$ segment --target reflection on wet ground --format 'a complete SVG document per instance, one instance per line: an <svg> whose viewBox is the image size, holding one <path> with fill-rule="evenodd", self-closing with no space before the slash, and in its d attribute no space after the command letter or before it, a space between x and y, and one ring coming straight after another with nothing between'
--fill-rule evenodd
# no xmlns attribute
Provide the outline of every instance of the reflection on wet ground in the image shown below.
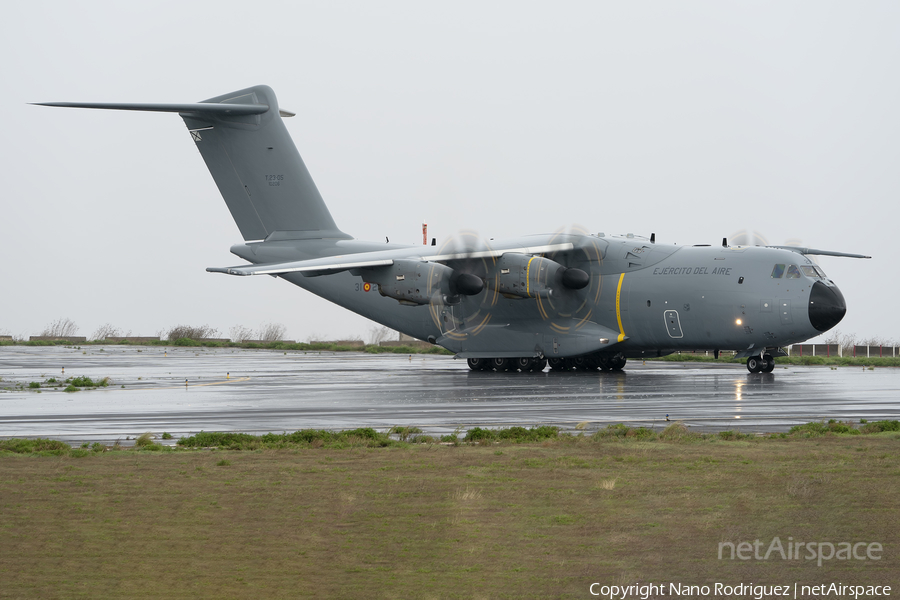
<svg viewBox="0 0 900 600"><path fill-rule="evenodd" d="M744 366L630 361L624 372L511 374L468 371L464 362L443 356L294 352L216 348L175 348L120 346L86 346L81 348L0 346L0 436L52 437L72 441L106 441L150 431L184 435L201 430L263 432L318 428L338 429L416 425L431 433L446 433L461 427L554 424L570 430L584 421L588 432L615 422L662 427L667 417L709 430L782 431L793 425L819 419L897 419L900 415L900 369L880 369L779 366L773 374L749 374ZM110 376L112 383L108 388L72 393L54 389L28 390L29 382L83 375L96 379Z"/></svg>

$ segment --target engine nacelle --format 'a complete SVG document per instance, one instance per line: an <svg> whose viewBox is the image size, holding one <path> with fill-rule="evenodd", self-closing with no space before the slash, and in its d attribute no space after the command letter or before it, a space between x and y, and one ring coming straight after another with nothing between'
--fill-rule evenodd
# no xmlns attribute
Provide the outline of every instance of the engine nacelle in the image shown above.
<svg viewBox="0 0 900 600"><path fill-rule="evenodd" d="M590 283L590 275L579 269L567 268L554 261L546 258L515 253L506 253L501 256L496 265L492 276L488 281L488 285L505 296L515 298L552 297L554 288L582 289Z"/></svg>
<svg viewBox="0 0 900 600"><path fill-rule="evenodd" d="M414 305L427 305L437 298L444 302L458 301L458 295L474 295L483 291L483 282L478 276L462 273L455 273L453 269L442 264L432 262L400 259L390 266L363 270L359 273L365 282L377 284L381 294L398 300L401 304Z"/></svg>

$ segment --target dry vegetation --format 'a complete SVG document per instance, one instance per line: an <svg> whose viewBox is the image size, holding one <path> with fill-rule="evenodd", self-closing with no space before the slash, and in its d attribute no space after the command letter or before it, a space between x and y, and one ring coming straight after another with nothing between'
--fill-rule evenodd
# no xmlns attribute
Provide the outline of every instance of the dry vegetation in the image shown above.
<svg viewBox="0 0 900 600"><path fill-rule="evenodd" d="M169 329L165 334L159 336L166 339L172 343L180 339L197 340L211 338L216 338L218 335L218 329L212 327L204 324L199 326L183 325L177 325Z"/></svg>
<svg viewBox="0 0 900 600"><path fill-rule="evenodd" d="M46 326L39 335L47 337L55 337L60 338L73 337L77 333L79 328L74 322L67 318L59 318Z"/></svg>
<svg viewBox="0 0 900 600"><path fill-rule="evenodd" d="M674 430L668 441L608 435L519 444L483 440L475 445L400 444L389 447L309 448L300 450L84 452L85 457L0 454L0 507L3 550L0 554L0 597L207 597L526 598L589 597L589 583L677 582L690 583L844 583L892 585L900 584L896 520L900 503L900 436L896 432L868 435L739 440L685 438ZM814 541L878 541L885 544L882 561L833 561L819 569L813 561L719 561L718 542L774 538Z"/></svg>

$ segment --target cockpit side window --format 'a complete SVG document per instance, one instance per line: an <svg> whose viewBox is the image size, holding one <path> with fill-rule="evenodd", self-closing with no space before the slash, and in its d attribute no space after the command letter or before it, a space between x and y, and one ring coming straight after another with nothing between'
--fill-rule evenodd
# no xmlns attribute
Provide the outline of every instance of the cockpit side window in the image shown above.
<svg viewBox="0 0 900 600"><path fill-rule="evenodd" d="M814 266L808 265L801 265L800 268L803 274L811 278L816 279L820 277L820 276Z"/></svg>
<svg viewBox="0 0 900 600"><path fill-rule="evenodd" d="M800 271L796 265L789 265L787 272L787 279L796 279L801 277Z"/></svg>
<svg viewBox="0 0 900 600"><path fill-rule="evenodd" d="M776 264L771 274L771 278L782 278L785 270L785 264Z"/></svg>
<svg viewBox="0 0 900 600"><path fill-rule="evenodd" d="M819 276L824 279L827 279L827 277L822 269L818 266L814 266L815 269Z"/></svg>

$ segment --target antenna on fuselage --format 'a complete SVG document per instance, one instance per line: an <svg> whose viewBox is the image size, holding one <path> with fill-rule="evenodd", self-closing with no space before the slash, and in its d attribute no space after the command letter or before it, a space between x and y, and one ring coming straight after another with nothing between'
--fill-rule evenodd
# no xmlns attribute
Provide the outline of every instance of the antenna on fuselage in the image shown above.
<svg viewBox="0 0 900 600"><path fill-rule="evenodd" d="M728 247L727 238L723 237L722 244L722 246L726 248Z"/></svg>
<svg viewBox="0 0 900 600"><path fill-rule="evenodd" d="M655 233L651 233L650 241L651 243L655 243L656 238Z"/></svg>

